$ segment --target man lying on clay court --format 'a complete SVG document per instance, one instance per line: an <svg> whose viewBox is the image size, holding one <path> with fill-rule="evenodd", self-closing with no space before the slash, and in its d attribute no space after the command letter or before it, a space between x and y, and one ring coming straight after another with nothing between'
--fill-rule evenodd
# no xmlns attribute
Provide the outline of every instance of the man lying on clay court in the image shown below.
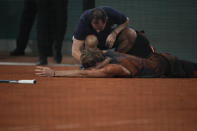
<svg viewBox="0 0 197 131"><path fill-rule="evenodd" d="M142 58L131 55L121 53L112 51L102 51L95 47L95 45L94 37L93 35L91 41L88 41L86 46L93 46L91 47L93 48L88 47L84 50L83 50L80 58L82 66L86 69L82 70L73 70L59 71L55 71L48 67L40 67L40 66L35 69L36 73L36 75L41 76L50 76L54 77L58 76L73 77L197 77L197 64L195 63L179 60L175 57L165 53L161 54L157 53L153 53L149 58ZM90 44L94 43L93 45Z"/></svg>

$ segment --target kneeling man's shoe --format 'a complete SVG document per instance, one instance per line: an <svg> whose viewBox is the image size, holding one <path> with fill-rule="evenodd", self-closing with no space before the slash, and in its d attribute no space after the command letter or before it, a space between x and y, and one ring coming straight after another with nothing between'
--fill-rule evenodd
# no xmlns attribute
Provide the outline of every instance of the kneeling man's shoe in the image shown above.
<svg viewBox="0 0 197 131"><path fill-rule="evenodd" d="M45 58L41 57L43 58L40 58L36 65L47 65L48 64L46 56Z"/></svg>

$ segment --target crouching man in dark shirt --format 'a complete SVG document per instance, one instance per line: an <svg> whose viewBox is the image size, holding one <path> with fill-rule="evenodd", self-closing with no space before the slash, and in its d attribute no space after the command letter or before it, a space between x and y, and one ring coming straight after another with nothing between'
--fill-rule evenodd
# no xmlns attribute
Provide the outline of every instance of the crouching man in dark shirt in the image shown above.
<svg viewBox="0 0 197 131"><path fill-rule="evenodd" d="M86 11L81 15L76 28L73 35L72 55L76 60L80 61L81 52L84 48L86 46L90 46L84 41L88 41L87 39L89 35L95 35L99 43L97 46L100 50L104 50L112 48L115 48L115 51L123 53L130 54L140 57L145 58L149 57L150 55L153 51L146 37L139 32L134 30L134 29L128 27L129 22L129 18L120 12L110 7L106 6L100 6L100 7L92 9L90 9Z"/></svg>

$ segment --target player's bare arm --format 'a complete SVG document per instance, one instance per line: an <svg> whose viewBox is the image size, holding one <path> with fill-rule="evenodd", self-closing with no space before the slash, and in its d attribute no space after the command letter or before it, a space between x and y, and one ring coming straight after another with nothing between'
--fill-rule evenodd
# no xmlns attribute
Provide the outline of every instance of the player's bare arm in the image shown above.
<svg viewBox="0 0 197 131"><path fill-rule="evenodd" d="M115 64L109 64L104 67L100 69L95 69L95 68L84 70L72 70L60 71L56 71L48 67L42 67L40 66L36 67L35 72L36 72L35 74L39 76L46 77L93 77L97 78L102 77L112 77L117 75L118 76L127 76L131 74L131 72L127 69L121 65Z"/></svg>

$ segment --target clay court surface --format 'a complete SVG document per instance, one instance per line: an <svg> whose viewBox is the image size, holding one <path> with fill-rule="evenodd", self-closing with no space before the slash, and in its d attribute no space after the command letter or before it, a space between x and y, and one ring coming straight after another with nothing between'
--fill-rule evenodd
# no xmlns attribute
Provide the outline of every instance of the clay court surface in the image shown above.
<svg viewBox="0 0 197 131"><path fill-rule="evenodd" d="M38 77L34 75L35 66L33 65L8 65L4 62L31 62L35 63L37 59L33 57L20 57L16 59L15 57L1 57L0 61L5 63L0 66L0 79L7 79L15 80L22 79L37 79L37 84L12 84L0 83L0 131L60 131L58 130L67 131L197 131L197 78L60 78ZM53 69L61 70L78 69L78 65L73 66L69 65L53 65L51 60L49 64ZM63 64L77 64L71 57L64 57Z"/></svg>

